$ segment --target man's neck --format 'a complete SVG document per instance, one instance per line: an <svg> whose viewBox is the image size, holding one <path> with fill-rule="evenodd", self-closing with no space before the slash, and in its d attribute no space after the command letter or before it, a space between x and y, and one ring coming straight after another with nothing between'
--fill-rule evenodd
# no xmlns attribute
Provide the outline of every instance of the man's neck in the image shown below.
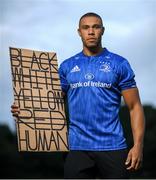
<svg viewBox="0 0 156 180"><path fill-rule="evenodd" d="M93 48L91 48L83 47L83 53L87 56L95 56L101 53L103 50L102 46L99 47Z"/></svg>

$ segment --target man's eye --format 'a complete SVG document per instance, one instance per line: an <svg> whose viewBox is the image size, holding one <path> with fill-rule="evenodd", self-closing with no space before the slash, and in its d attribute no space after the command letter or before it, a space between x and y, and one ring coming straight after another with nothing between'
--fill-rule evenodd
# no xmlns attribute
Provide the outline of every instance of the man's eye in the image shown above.
<svg viewBox="0 0 156 180"><path fill-rule="evenodd" d="M101 26L99 25L95 25L94 28L97 29L101 28Z"/></svg>
<svg viewBox="0 0 156 180"><path fill-rule="evenodd" d="M90 27L86 26L82 26L82 29L88 29Z"/></svg>

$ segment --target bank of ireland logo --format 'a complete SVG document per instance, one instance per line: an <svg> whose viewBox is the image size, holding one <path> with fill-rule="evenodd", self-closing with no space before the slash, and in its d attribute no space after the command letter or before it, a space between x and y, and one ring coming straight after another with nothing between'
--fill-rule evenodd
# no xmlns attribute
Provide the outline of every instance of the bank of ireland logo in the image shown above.
<svg viewBox="0 0 156 180"><path fill-rule="evenodd" d="M94 75L92 73L88 73L86 74L85 75L85 79L90 80L94 79Z"/></svg>
<svg viewBox="0 0 156 180"><path fill-rule="evenodd" d="M100 69L98 70L105 72L110 72L111 70L110 63L106 62L104 62L100 67Z"/></svg>

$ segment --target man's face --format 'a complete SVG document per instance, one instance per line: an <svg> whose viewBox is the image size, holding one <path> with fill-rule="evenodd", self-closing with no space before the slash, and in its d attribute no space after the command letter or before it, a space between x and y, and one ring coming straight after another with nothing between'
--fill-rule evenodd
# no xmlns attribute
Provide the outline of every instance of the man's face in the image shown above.
<svg viewBox="0 0 156 180"><path fill-rule="evenodd" d="M88 48L92 48L97 47L100 43L101 45L101 39L104 32L104 28L101 21L98 17L90 16L89 17L85 17L81 19L79 26L78 32L82 40L84 46Z"/></svg>

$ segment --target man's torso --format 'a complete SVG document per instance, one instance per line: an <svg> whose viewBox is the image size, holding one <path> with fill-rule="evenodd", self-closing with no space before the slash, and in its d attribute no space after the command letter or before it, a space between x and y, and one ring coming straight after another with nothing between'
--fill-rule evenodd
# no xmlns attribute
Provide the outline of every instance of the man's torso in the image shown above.
<svg viewBox="0 0 156 180"><path fill-rule="evenodd" d="M68 98L70 123L69 128L69 144L71 150L89 150L94 151L122 149L126 148L126 142L123 134L123 130L118 116L121 98L121 91L125 89L135 87L134 75L127 61L122 57L109 52L107 49L104 49L102 53L97 56L85 56L82 52L70 58L62 63L59 71L63 90L66 91Z"/></svg>

